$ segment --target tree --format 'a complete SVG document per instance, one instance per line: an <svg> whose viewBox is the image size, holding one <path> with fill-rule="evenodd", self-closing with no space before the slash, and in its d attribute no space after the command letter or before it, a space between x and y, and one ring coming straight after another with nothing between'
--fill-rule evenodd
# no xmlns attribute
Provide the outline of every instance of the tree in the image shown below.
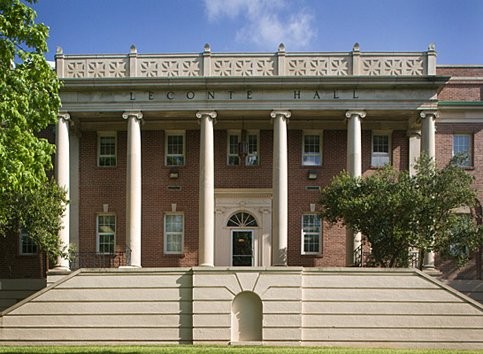
<svg viewBox="0 0 483 354"><path fill-rule="evenodd" d="M47 217L51 226L62 210L61 204L64 200L63 193L57 186L49 181L48 175L52 169L52 155L56 148L45 139L39 137L39 133L55 122L60 105L59 90L60 85L57 77L43 55L47 50L46 40L48 35L48 28L44 25L35 23L36 12L26 4L33 5L37 0L0 0L0 177L0 235L10 232L18 232L19 228L27 229L39 245L46 251L53 254L58 251L53 249L59 245L53 234L58 227L40 227ZM46 197L45 206L49 206L49 210L38 210L41 214L34 214L21 203L29 202L42 203L38 197Z"/></svg>
<svg viewBox="0 0 483 354"><path fill-rule="evenodd" d="M468 250L475 250L482 242L483 229L470 214L457 214L457 209L463 207L474 208L476 200L476 193L472 186L473 177L466 173L458 164L459 159L454 159L442 169L437 169L432 159L423 154L415 166L416 174L411 177L407 171L400 172L389 166L377 171L373 175L366 177L351 177L345 171L336 176L329 185L322 190L320 202L322 217L332 223L343 223L355 232L360 232L366 236L372 248L371 257L377 265L391 267L408 265L410 248L417 248L422 253L433 250L445 256L455 258L460 264L468 259Z"/></svg>

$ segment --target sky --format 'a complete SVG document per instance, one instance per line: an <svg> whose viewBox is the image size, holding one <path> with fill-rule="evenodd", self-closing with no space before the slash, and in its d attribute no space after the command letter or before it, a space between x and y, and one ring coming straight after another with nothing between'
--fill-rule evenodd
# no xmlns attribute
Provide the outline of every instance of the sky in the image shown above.
<svg viewBox="0 0 483 354"><path fill-rule="evenodd" d="M202 53L205 43L209 43L213 52L276 52L279 44L284 43L287 52L305 51L314 52L350 52L357 41L362 51L407 52L426 51L430 42L436 45L438 64L483 64L483 0L39 0L34 7L38 14L37 21L50 27L48 60L54 60L56 47L62 47L65 54L127 54L131 45L135 45L139 54L168 53Z"/></svg>

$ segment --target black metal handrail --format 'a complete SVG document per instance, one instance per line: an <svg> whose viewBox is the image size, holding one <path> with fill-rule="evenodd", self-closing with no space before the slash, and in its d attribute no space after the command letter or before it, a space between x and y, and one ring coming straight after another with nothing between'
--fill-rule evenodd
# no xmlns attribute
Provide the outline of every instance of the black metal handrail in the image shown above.
<svg viewBox="0 0 483 354"><path fill-rule="evenodd" d="M363 244L362 244L356 248L353 253L354 267L363 267L372 266L374 265L370 262L371 258L371 252L364 249ZM420 264L420 255L418 251L410 251L408 261L408 267L413 268L419 268Z"/></svg>
<svg viewBox="0 0 483 354"><path fill-rule="evenodd" d="M117 251L114 253L83 252L71 252L70 257L70 270L76 270L82 268L117 268L121 266L126 266L130 265L131 252L130 249L126 249L126 251Z"/></svg>

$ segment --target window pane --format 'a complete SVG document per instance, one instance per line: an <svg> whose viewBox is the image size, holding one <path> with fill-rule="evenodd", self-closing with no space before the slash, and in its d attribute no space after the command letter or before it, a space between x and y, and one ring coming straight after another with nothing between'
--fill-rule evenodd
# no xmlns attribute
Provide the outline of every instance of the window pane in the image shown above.
<svg viewBox="0 0 483 354"><path fill-rule="evenodd" d="M470 166L471 164L471 135L465 134L458 134L453 136L453 156L459 155L463 155L465 157L464 161L462 161L461 165L464 166Z"/></svg>
<svg viewBox="0 0 483 354"><path fill-rule="evenodd" d="M240 164L240 159L238 155L238 151L239 147L238 148L239 140L239 136L237 135L229 135L228 140L228 165L232 166L236 166Z"/></svg>
<svg viewBox="0 0 483 354"><path fill-rule="evenodd" d="M184 135L168 135L167 138L166 162L167 166L177 166L184 165Z"/></svg>
<svg viewBox="0 0 483 354"><path fill-rule="evenodd" d="M21 231L20 236L20 254L28 255L31 254L36 254L37 252L37 246L35 243L27 233L23 231Z"/></svg>
<svg viewBox="0 0 483 354"><path fill-rule="evenodd" d="M319 253L320 251L321 219L315 214L308 214L303 216L302 228L303 242L303 253Z"/></svg>
<svg viewBox="0 0 483 354"><path fill-rule="evenodd" d="M116 220L115 215L97 215L97 222L98 228L97 232L98 244L98 252L101 253L113 254L115 249L115 240Z"/></svg>
<svg viewBox="0 0 483 354"><path fill-rule="evenodd" d="M258 136L253 134L249 134L251 135L247 135L248 152L248 156L246 158L246 164L247 166L251 166L258 165Z"/></svg>
<svg viewBox="0 0 483 354"><path fill-rule="evenodd" d="M98 165L104 167L112 166L116 166L116 136L100 136L98 141L99 147Z"/></svg>
<svg viewBox="0 0 483 354"><path fill-rule="evenodd" d="M303 151L302 164L306 166L321 166L321 147L320 140L321 140L319 135L304 135L303 141L304 143L303 147Z"/></svg>
<svg viewBox="0 0 483 354"><path fill-rule="evenodd" d="M166 253L183 253L183 239L184 229L183 231L184 223L184 215L178 214L169 214L165 216L165 236L164 240Z"/></svg>
<svg viewBox="0 0 483 354"><path fill-rule="evenodd" d="M388 153L389 151L389 136L385 135L374 135L373 138L373 152L377 152Z"/></svg>

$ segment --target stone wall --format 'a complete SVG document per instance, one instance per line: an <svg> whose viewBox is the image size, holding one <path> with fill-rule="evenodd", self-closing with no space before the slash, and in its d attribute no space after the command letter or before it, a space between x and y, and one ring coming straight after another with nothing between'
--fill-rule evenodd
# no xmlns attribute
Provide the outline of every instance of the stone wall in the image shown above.
<svg viewBox="0 0 483 354"><path fill-rule="evenodd" d="M0 318L0 343L4 345L36 344L140 344L215 343L219 344L258 343L265 345L294 345L461 348L483 349L483 306L417 270L403 269L317 268L285 267L281 268L196 268L99 269L78 271L5 311Z"/></svg>

